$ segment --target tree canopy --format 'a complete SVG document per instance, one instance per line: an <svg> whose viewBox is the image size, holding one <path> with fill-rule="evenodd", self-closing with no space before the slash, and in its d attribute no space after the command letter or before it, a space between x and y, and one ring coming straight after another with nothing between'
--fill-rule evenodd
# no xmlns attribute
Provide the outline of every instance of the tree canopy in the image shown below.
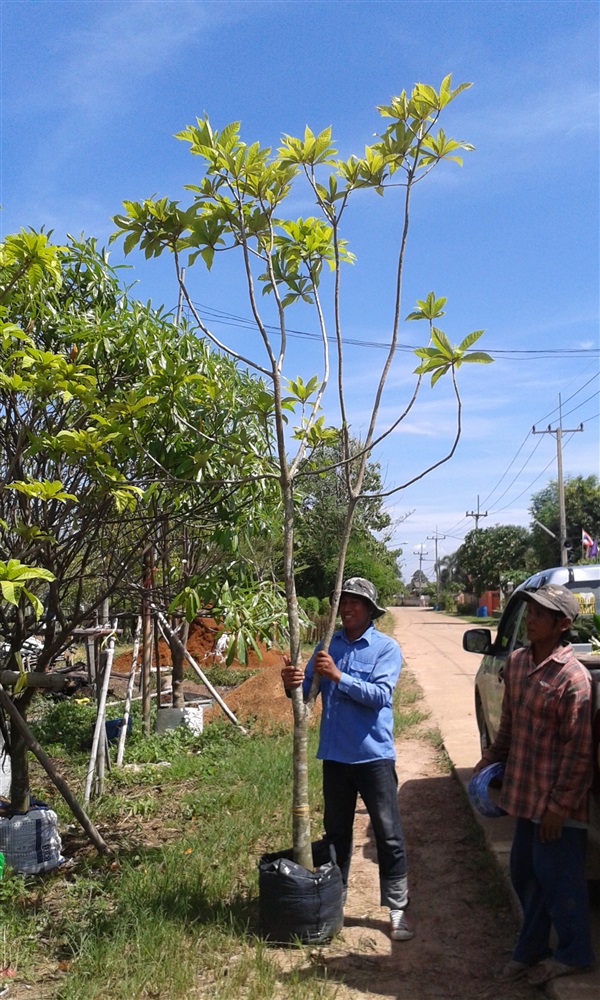
<svg viewBox="0 0 600 1000"><path fill-rule="evenodd" d="M462 574L469 580L469 589L478 594L489 589L499 589L509 574L517 578L512 581L518 583L527 576L531 565L530 534L526 528L512 525L500 525L485 529L475 529L469 532L457 552L457 562Z"/></svg>
<svg viewBox="0 0 600 1000"><path fill-rule="evenodd" d="M298 593L302 596L328 597L334 587L338 556L348 503L348 484L340 440L321 448L311 463L307 463L297 481L296 578ZM389 549L389 532L391 520L380 494L382 483L379 463L370 461L366 465L364 483L365 496L357 506L352 526L346 559L345 576L364 576L374 583L382 600L387 600L399 589L399 575L396 559L400 552ZM351 441L351 450L358 454L361 450L361 441ZM311 466L316 465L325 471L311 473Z"/></svg>
<svg viewBox="0 0 600 1000"><path fill-rule="evenodd" d="M585 552L582 546L582 529L595 538L600 537L600 484L598 476L592 475L586 477L578 475L567 478L564 483L567 542L569 546L569 561L578 562L585 558ZM561 564L561 555L559 545L559 512L558 481L552 480L541 490L534 494L531 500L530 513L534 520L531 527L532 545L539 567L548 567ZM537 520L556 536L554 539L535 522Z"/></svg>
<svg viewBox="0 0 600 1000"><path fill-rule="evenodd" d="M159 555L153 587L157 600L170 601L194 571L203 574L205 597L212 607L231 606L231 581L247 583L250 570L236 558L240 539L265 529L276 514L278 500L271 473L268 420L269 395L260 379L250 376L163 313L131 300L103 251L91 240L68 239L64 246L53 245L46 233L23 232L8 236L0 247L0 627L15 660L26 636L43 627L44 645L36 667L41 672L70 640L72 631L110 596L119 591L121 607L140 608L141 553L151 543ZM34 688L15 692L18 710L25 716ZM23 763L19 795L27 801L26 769ZM242 597L235 612L242 625L244 620ZM255 597L248 613L260 618ZM13 789L18 769L13 752Z"/></svg>

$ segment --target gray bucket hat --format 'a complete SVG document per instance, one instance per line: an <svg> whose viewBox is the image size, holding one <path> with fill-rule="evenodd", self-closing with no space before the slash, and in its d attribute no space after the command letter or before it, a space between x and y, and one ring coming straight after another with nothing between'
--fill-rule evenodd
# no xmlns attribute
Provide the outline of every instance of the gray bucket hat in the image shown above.
<svg viewBox="0 0 600 1000"><path fill-rule="evenodd" d="M345 593L362 597L370 603L372 607L372 611L371 615L372 619L378 618L385 614L385 610L377 605L378 595L377 590L371 582L363 578L358 577L354 577L346 580L343 584L341 590L341 596Z"/></svg>
<svg viewBox="0 0 600 1000"><path fill-rule="evenodd" d="M525 590L521 592L523 600L536 603L553 611L558 611L573 622L580 612L579 600L573 592L560 585L547 584L535 590Z"/></svg>

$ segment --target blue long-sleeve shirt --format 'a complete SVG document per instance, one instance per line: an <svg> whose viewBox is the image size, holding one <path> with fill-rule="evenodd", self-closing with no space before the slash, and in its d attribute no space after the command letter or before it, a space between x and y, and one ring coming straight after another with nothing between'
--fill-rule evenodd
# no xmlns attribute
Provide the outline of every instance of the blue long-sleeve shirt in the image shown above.
<svg viewBox="0 0 600 1000"><path fill-rule="evenodd" d="M392 694L401 670L401 651L397 642L370 625L363 635L351 642L347 639L343 629L335 631L328 651L342 675L337 683L325 678L321 679L322 714L317 758L349 763L363 763L379 759L395 759L393 728ZM304 696L308 695L313 675L313 655L307 664L303 686Z"/></svg>

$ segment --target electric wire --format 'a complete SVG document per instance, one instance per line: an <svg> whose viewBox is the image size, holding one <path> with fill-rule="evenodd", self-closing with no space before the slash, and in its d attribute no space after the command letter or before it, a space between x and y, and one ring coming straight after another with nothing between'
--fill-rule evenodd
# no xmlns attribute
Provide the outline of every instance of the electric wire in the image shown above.
<svg viewBox="0 0 600 1000"><path fill-rule="evenodd" d="M583 348L505 349L486 345L486 351L505 360L538 360L573 357L600 356L600 348ZM194 307L205 317L216 323L237 328L257 330L253 319L241 316L211 307L199 302L193 302ZM391 345L389 341L378 341L345 337L341 339L344 345L379 349L389 351ZM286 336L290 338L310 340L322 342L321 334L290 327L286 329ZM399 343L394 350L403 353L413 353L419 345ZM263 323L265 330L279 335L281 331L277 325ZM336 337L332 335L325 338L331 343L336 343Z"/></svg>
<svg viewBox="0 0 600 1000"><path fill-rule="evenodd" d="M565 405L569 402L593 381L600 376L600 372L594 370L594 374L573 393L564 400L563 405ZM560 407L556 406L555 408L535 422L535 424L542 424L545 420L550 419L557 413L560 413Z"/></svg>
<svg viewBox="0 0 600 1000"><path fill-rule="evenodd" d="M486 350L495 357L512 361L543 360L576 357L598 357L600 352L597 348L518 349L502 349L486 345ZM195 307L202 311L203 315L217 323L236 328L257 330L253 319L209 307L200 303L194 303ZM600 391L592 394L567 411L561 412L563 406L571 401L599 376L595 370L593 375L565 399L563 404L554 408L533 425L538 425L558 414L564 418L576 412L600 395ZM529 438L531 432L527 432L516 453L503 473L483 501L484 506L489 503L519 457ZM489 513L497 514L508 509L532 488L554 463L553 457L535 478L515 497L502 507L495 506ZM343 345L389 350L390 342L353 338L343 338ZM498 504L507 494L528 466L541 443L541 436L517 473L494 502ZM285 334L290 338L323 342L320 334L290 327ZM466 523L466 517L442 532L461 541L465 535L455 534ZM413 353L416 345L400 343L396 347L396 351L402 353ZM265 323L265 330L279 334L279 327ZM562 444L565 448L573 437L572 433ZM586 417L586 422L596 419L597 414ZM335 343L336 337L327 336L328 342Z"/></svg>

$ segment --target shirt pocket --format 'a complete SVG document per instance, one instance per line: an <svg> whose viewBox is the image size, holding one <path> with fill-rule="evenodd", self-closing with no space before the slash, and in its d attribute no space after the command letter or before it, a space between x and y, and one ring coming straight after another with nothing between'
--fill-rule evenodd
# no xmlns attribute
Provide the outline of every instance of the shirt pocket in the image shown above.
<svg viewBox="0 0 600 1000"><path fill-rule="evenodd" d="M550 727L556 724L557 716L560 700L560 690L550 683L542 679L538 679L525 690L522 704L524 717L533 732L538 733L545 731Z"/></svg>
<svg viewBox="0 0 600 1000"><path fill-rule="evenodd" d="M365 656L361 656L357 651L350 655L344 668L344 672L349 676L362 681L368 681L373 673L374 665L372 659Z"/></svg>

